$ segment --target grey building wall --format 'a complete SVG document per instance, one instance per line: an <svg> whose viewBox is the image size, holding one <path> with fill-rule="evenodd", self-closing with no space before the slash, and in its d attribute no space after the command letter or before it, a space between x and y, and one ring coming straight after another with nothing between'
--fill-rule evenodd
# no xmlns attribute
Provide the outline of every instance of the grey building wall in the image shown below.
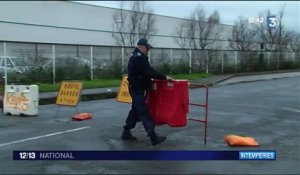
<svg viewBox="0 0 300 175"><path fill-rule="evenodd" d="M112 36L113 28L113 23L112 16L118 9L90 5L63 1L0 1L0 41L13 41L28 42L51 43L69 44L90 45L115 46L115 41ZM151 42L154 46L162 48L179 48L172 36L175 35L176 26L184 19L177 18L158 15L153 15L156 19L156 26L158 30L157 35L165 35L153 37ZM226 39L230 31L227 26L227 30L222 30L221 37ZM225 49L228 45L225 42L219 43L218 49Z"/></svg>
<svg viewBox="0 0 300 175"><path fill-rule="evenodd" d="M1 21L16 22L16 23L9 23L1 22L0 25L0 39L10 41L38 42L51 43L76 44L99 45L113 45L114 43L109 33L96 31L99 30L111 31L111 20L109 20L114 9L83 5L76 3L57 1L0 1L0 11ZM37 26L32 25L16 24L17 23L35 24ZM80 29L89 29L94 31L78 30Z"/></svg>

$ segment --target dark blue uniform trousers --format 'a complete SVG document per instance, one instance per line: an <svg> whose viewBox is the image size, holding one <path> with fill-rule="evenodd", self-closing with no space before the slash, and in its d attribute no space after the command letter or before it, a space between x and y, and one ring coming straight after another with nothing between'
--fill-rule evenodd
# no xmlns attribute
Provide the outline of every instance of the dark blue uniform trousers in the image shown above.
<svg viewBox="0 0 300 175"><path fill-rule="evenodd" d="M150 115L146 105L146 101L145 90L136 90L131 88L131 86L129 86L129 92L131 96L132 100L132 106L130 111L126 120L126 124L124 127L124 129L130 129L134 128L137 122L140 121L141 121L148 135L154 130L155 125L150 117Z"/></svg>

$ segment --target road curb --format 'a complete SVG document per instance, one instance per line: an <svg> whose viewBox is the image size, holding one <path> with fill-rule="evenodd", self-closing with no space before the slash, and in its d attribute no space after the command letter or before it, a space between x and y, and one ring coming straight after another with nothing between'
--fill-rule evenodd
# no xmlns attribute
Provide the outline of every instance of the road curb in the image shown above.
<svg viewBox="0 0 300 175"><path fill-rule="evenodd" d="M113 92L107 92L91 94L82 94L81 97L80 101L90 101L94 100L109 99L115 98L117 96L117 92L111 91ZM56 98L58 97L54 96L56 97L52 97L40 98L39 101L39 105L43 105L54 104L56 103Z"/></svg>

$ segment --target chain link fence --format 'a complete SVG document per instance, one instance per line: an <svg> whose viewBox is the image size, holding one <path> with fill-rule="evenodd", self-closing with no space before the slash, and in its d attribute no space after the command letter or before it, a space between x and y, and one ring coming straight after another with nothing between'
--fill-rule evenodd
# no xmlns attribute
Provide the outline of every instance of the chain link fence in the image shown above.
<svg viewBox="0 0 300 175"><path fill-rule="evenodd" d="M39 82L46 83L52 83L59 82L63 80L85 80L115 77L120 77L127 72L127 63L131 53L134 48L126 47L88 46L72 45L23 43L9 42L0 42L0 74L4 75L4 56L7 56L7 60L8 84L27 84ZM252 51L246 52L226 50L189 50L179 49L153 48L149 54L149 59L152 66L157 69L166 74L193 73L199 73L204 72L216 74L241 72L264 71L287 69L300 69L300 53L288 52Z"/></svg>

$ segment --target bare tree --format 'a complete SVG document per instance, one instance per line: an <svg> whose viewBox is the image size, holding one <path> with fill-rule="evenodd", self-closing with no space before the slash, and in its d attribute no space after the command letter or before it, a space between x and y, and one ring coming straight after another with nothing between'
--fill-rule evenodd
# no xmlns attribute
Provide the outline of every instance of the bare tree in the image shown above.
<svg viewBox="0 0 300 175"><path fill-rule="evenodd" d="M183 20L177 27L175 33L175 41L180 47L184 49L203 50L207 49L216 48L217 39L219 38L221 29L220 25L218 25L220 21L220 17L218 12L214 11L211 15L207 17L205 11L202 7L198 5L191 14L188 20ZM193 52L193 58L195 58L198 63L199 68L201 68L203 60L208 68L208 63L212 57L208 52L200 52L200 54ZM207 67L205 72L208 72Z"/></svg>
<svg viewBox="0 0 300 175"><path fill-rule="evenodd" d="M133 1L131 5L131 11L124 10L124 2L122 1L120 5L120 10L113 15L113 27L115 31L113 35L118 45L125 46L134 46L139 38L143 37L147 37L150 41L151 39L151 34L156 34L157 30L155 26L155 19L152 13L154 11L151 9L146 7L146 2L144 1Z"/></svg>
<svg viewBox="0 0 300 175"><path fill-rule="evenodd" d="M190 38L186 36L189 31L189 28L186 26L189 24L186 20L182 20L182 21L176 29L176 31L175 31L177 36L175 36L175 40L176 42L180 47L180 48L184 49L188 49L190 45L189 42L190 42Z"/></svg>
<svg viewBox="0 0 300 175"><path fill-rule="evenodd" d="M292 31L287 33L288 37L288 46L291 51L296 52L300 52L300 33L296 33L295 31Z"/></svg>
<svg viewBox="0 0 300 175"><path fill-rule="evenodd" d="M127 16L127 15L123 14L127 12L125 11L124 10L124 1L121 1L120 4L120 10L113 15L113 31L112 35L115 39L117 43L117 45L121 45L124 46L126 45L125 34L122 32L125 31L125 23ZM114 33L116 32L117 34Z"/></svg>
<svg viewBox="0 0 300 175"><path fill-rule="evenodd" d="M257 38L257 31L249 24L248 20L243 17L239 17L237 21L235 21L235 24L232 29L232 34L230 38L228 39L230 43L230 47L233 49L241 51L248 51L254 48L257 43L256 44Z"/></svg>
<svg viewBox="0 0 300 175"><path fill-rule="evenodd" d="M185 48L195 49L199 49L203 50L213 46L213 42L214 44L218 35L219 37L219 32L217 26L219 24L220 18L219 13L215 10L210 16L206 17L206 13L203 8L198 5L195 9L190 16L188 20L183 20L181 24L177 27L176 32L176 36L175 40L180 47Z"/></svg>
<svg viewBox="0 0 300 175"><path fill-rule="evenodd" d="M284 15L285 6L284 4L276 17L276 28L274 29L275 28L266 27L264 23L263 23L258 27L260 39L261 39L261 42L266 43L265 46L266 50L280 51L280 52L287 48L288 39L288 35L284 28L283 24L282 23ZM260 16L271 16L271 13L269 9L268 11L264 13L266 15L261 14Z"/></svg>

